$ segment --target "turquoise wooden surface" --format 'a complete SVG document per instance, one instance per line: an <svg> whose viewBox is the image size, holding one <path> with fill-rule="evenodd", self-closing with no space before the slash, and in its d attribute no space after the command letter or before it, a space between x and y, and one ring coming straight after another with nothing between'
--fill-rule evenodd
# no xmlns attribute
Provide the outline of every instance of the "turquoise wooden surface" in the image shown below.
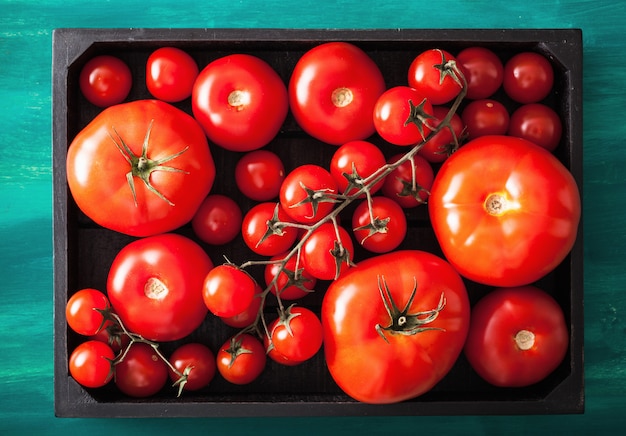
<svg viewBox="0 0 626 436"><path fill-rule="evenodd" d="M84 1L0 0L0 337L0 434L127 434L135 431L233 434L293 429L300 433L361 434L417 433L522 434L539 432L557 434L614 433L626 426L626 274L622 254L626 246L624 193L626 189L626 150L622 144L626 135L624 82L626 78L626 44L623 37L626 4L620 0L607 1L527 0L523 2L457 1L406 2L302 0L298 2L281 1L215 0L210 3L190 0L164 1L110 0L87 6ZM586 413L573 416L342 418L143 420L56 419L53 414L52 299L51 39L53 29L59 27L276 27L299 28L532 28L575 27L583 29L584 53L584 184Z"/></svg>

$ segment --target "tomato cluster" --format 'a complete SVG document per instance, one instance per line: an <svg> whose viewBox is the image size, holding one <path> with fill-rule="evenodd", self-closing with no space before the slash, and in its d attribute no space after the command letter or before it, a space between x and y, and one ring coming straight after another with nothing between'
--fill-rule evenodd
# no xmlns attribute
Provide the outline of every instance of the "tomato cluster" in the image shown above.
<svg viewBox="0 0 626 436"><path fill-rule="evenodd" d="M72 378L90 389L114 383L122 393L140 398L161 392L169 379L181 391L204 390L217 374L231 384L252 384L269 365L299 366L322 353L331 376L344 393L364 403L391 403L413 398L430 390L449 373L463 350L476 373L496 386L523 386L541 381L561 363L567 350L568 334L562 310L549 294L533 286L565 260L576 239L581 207L575 179L552 153L561 143L562 126L558 113L546 102L554 87L554 72L548 59L535 52L521 52L504 61L487 47L468 47L455 54L437 47L419 52L406 65L405 82L389 84L371 56L351 42L321 43L300 55L288 77L282 77L265 59L237 52L213 59L200 70L194 58L177 47L161 47L147 58L145 84L133 83L130 71L119 58L97 55L82 70L80 85L85 100L104 109L75 136L67 152L67 175L70 192L81 211L99 226L134 238L116 254L109 269L106 290L81 289L70 296L66 313L69 328L86 339L71 352L68 365ZM331 149L330 159L287 164L272 144L290 121L319 148ZM223 168L217 156L233 159L237 199L212 189ZM195 335L208 318L220 320L232 333L211 347ZM416 220L427 220L437 244L438 252L423 251L410 230ZM230 244L239 244L251 258L219 260L211 257ZM494 289L472 307L467 282ZM152 98L125 102L131 86L144 86ZM320 295L316 305L307 306L311 294Z"/></svg>

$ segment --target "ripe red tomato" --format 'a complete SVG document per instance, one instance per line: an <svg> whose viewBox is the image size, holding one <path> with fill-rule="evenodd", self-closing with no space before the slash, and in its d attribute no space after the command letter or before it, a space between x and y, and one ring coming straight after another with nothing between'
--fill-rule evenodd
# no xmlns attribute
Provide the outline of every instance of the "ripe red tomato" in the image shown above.
<svg viewBox="0 0 626 436"><path fill-rule="evenodd" d="M326 362L332 377L347 394L359 401L370 403L391 403L413 398L426 392L438 383L451 369L463 348L469 323L470 305L464 284L460 276L447 262L432 254L420 251L396 251L364 260L349 270L330 285L324 297L321 314Z"/></svg>
<svg viewBox="0 0 626 436"><path fill-rule="evenodd" d="M297 222L305 224L313 224L331 212L334 207L334 197L337 193L337 183L329 171L319 165L311 164L305 164L296 168L287 175L281 186L279 197L281 205L286 213Z"/></svg>
<svg viewBox="0 0 626 436"><path fill-rule="evenodd" d="M474 100L489 98L499 89L503 81L503 72L504 68L502 62L496 54L491 50L484 47L468 47L459 52L456 56L457 65L463 73L467 82L466 98Z"/></svg>
<svg viewBox="0 0 626 436"><path fill-rule="evenodd" d="M168 368L166 364L151 346L145 343L136 342L131 345L124 358L116 363L115 370L115 384L120 391L129 396L139 398L149 397L159 392L165 385L168 379Z"/></svg>
<svg viewBox="0 0 626 436"><path fill-rule="evenodd" d="M207 196L198 209L191 222L194 233L203 241L209 244L216 245L221 245L230 242L237 237L241 229L241 225L243 218L241 209L237 203L231 198L220 194L211 194Z"/></svg>
<svg viewBox="0 0 626 436"><path fill-rule="evenodd" d="M471 322L465 348L465 354L474 370L485 380L494 385L504 387L523 387L539 382L555 370L564 359L569 345L569 334L562 309L550 295L533 286L497 289L484 296L472 309Z"/></svg>
<svg viewBox="0 0 626 436"><path fill-rule="evenodd" d="M431 137L422 147L417 153L431 163L437 163L442 162L461 146L464 139L465 126L460 116L456 112L451 116L450 123L454 136L452 134L449 127L444 127ZM450 108L443 106L434 106L433 111L434 119L430 120L433 129L437 128L446 116Z"/></svg>
<svg viewBox="0 0 626 436"><path fill-rule="evenodd" d="M241 385L250 383L259 377L265 367L267 359L264 347L258 339L248 334L240 334L231 338L222 345L217 354L217 369L224 379L232 383Z"/></svg>
<svg viewBox="0 0 626 436"><path fill-rule="evenodd" d="M386 163L384 155L378 146L368 141L351 141L342 145L336 150L331 159L330 166L330 172L337 184L338 191L347 195L354 194L362 187L362 181L368 178ZM384 181L383 179L370 187L370 193L373 194L381 188Z"/></svg>
<svg viewBox="0 0 626 436"><path fill-rule="evenodd" d="M88 61L81 70L79 77L79 86L82 93L89 102L99 107L106 107L118 104L124 101L130 92L132 85L132 74L127 64L117 57L108 55L101 55L93 58Z"/></svg>
<svg viewBox="0 0 626 436"><path fill-rule="evenodd" d="M110 346L103 342L95 340L88 340L78 345L71 354L69 360L69 370L70 374L77 382L83 386L91 388L97 388L106 385L112 378L114 373L112 367L112 362L116 356Z"/></svg>
<svg viewBox="0 0 626 436"><path fill-rule="evenodd" d="M377 65L363 50L352 44L344 42L329 42L314 47L301 57L294 68L288 87L290 108L297 122L306 133L324 142L335 145L340 145L350 141L366 139L375 132L373 120L368 114L372 114L377 99L386 89L384 78Z"/></svg>
<svg viewBox="0 0 626 436"><path fill-rule="evenodd" d="M506 94L515 101L523 104L539 102L549 95L554 83L554 72L552 66L546 57L538 53L530 52L523 52L515 55L504 64L503 87Z"/></svg>
<svg viewBox="0 0 626 436"><path fill-rule="evenodd" d="M263 342L266 352L267 356L272 360L277 363L286 366L296 366L304 363L300 361L291 360L277 352L273 346L267 333L263 338Z"/></svg>
<svg viewBox="0 0 626 436"><path fill-rule="evenodd" d="M508 111L504 105L497 100L485 99L480 100L475 100L469 103L463 110L461 117L463 123L467 130L467 138L471 140L481 136L492 135L505 135L509 127L510 117Z"/></svg>
<svg viewBox="0 0 626 436"><path fill-rule="evenodd" d="M298 262L298 258L295 254L286 262L281 272L279 263L270 263L265 267L264 276L266 284L268 287L272 282L278 273L279 275L274 284L269 290L275 295L279 295L282 300L293 300L301 298L312 292L317 282L316 278L304 270L302 261ZM287 253L282 253L269 259L274 262L278 262L284 259Z"/></svg>
<svg viewBox="0 0 626 436"><path fill-rule="evenodd" d="M508 135L523 138L535 143L550 151L555 150L560 141L562 133L562 124L559 116L551 107L538 103L531 103L521 106L515 110L511 116L508 131Z"/></svg>
<svg viewBox="0 0 626 436"><path fill-rule="evenodd" d="M386 177L382 189L383 195L395 201L403 208L412 208L426 203L434 178L434 172L430 163L418 154L413 157L413 163L409 160L401 164ZM391 164L396 163L403 155L399 154L392 157L387 161Z"/></svg>
<svg viewBox="0 0 626 436"><path fill-rule="evenodd" d="M210 270L206 275L202 289L203 293L204 303L211 313L217 316L229 318L239 314L246 310L251 304L257 288L257 284L249 274L235 265L227 263L217 266Z"/></svg>
<svg viewBox="0 0 626 436"><path fill-rule="evenodd" d="M268 329L271 334L271 343L275 352L284 357L286 360L294 362L303 362L313 357L321 348L323 340L321 323L317 315L307 308L292 305L278 318L269 325Z"/></svg>
<svg viewBox="0 0 626 436"><path fill-rule="evenodd" d="M109 272L107 284L108 296L115 311L129 330L150 340L159 341L171 341L185 337L197 328L204 320L207 310L203 302L202 292L203 280L213 266L211 260L201 247L190 239L176 234L162 234L136 240L125 246L114 259Z"/></svg>
<svg viewBox="0 0 626 436"><path fill-rule="evenodd" d="M446 160L435 177L429 202L429 211L432 225L445 256L463 276L475 281L495 286L518 286L533 282L554 269L569 253L576 239L581 209L579 192L574 178L564 165L546 150L524 139L504 136L484 136L468 143Z"/></svg>
<svg viewBox="0 0 626 436"><path fill-rule="evenodd" d="M156 100L139 100L106 108L75 137L68 150L67 159L67 177L72 196L81 210L98 224L110 229L133 236L147 236L171 231L189 222L210 190L215 179L215 166L203 131L192 117L167 103Z"/></svg>
<svg viewBox="0 0 626 436"><path fill-rule="evenodd" d="M462 84L459 78L459 71L457 66L455 57L447 51L439 49L431 49L423 52L416 56L409 67L408 76L408 85L415 89L433 105L439 105L447 103L456 97L460 92L462 88Z"/></svg>
<svg viewBox="0 0 626 436"><path fill-rule="evenodd" d="M285 177L285 169L281 158L273 152L266 150L256 150L245 154L236 164L235 173L235 178L236 184L240 191L247 197L256 201L267 201L275 199L279 193L280 187Z"/></svg>
<svg viewBox="0 0 626 436"><path fill-rule="evenodd" d="M276 71L265 61L255 56L244 54L231 54L215 60L208 64L198 75L192 93L192 110L195 117L203 127L210 141L228 150L241 152L259 149L269 143L278 133L288 113L288 100L286 86Z"/></svg>
<svg viewBox="0 0 626 436"><path fill-rule="evenodd" d="M250 209L243 218L242 227L242 234L244 243L255 253L265 256L273 256L286 251L293 245L298 235L298 229L289 225L283 226L277 223L292 223L291 219L279 203L265 202L258 204Z"/></svg>
<svg viewBox="0 0 626 436"><path fill-rule="evenodd" d="M89 336L95 335L100 331L111 325L111 321L105 321L102 311L110 310L110 303L106 295L100 291L92 288L85 288L78 291L70 297L66 305L66 320L70 328L77 333L82 335Z"/></svg>
<svg viewBox="0 0 626 436"><path fill-rule="evenodd" d="M147 61L146 68L146 85L148 90L155 98L169 102L178 102L190 98L194 83L199 73L198 67L194 59L186 52L175 47L161 47L151 53Z"/></svg>
<svg viewBox="0 0 626 436"><path fill-rule="evenodd" d="M371 205L368 200L364 200L354 209L352 220L352 228L356 239L366 250L376 253L385 253L396 249L403 241L406 235L407 229L407 221L402 207L395 201L387 197L379 196L375 196L371 198Z"/></svg>
<svg viewBox="0 0 626 436"><path fill-rule="evenodd" d="M230 317L220 317L223 322L231 327L242 328L252 325L256 320L264 300L261 297L263 290L258 284L256 284L255 291L255 295L249 305L242 312Z"/></svg>
<svg viewBox="0 0 626 436"><path fill-rule="evenodd" d="M354 257L354 247L353 242L347 230L339 225L335 226L333 222L328 222L321 225L313 231L303 245L301 255L304 268L307 273L316 278L322 280L333 280L343 272L348 269L351 264Z"/></svg>
<svg viewBox="0 0 626 436"><path fill-rule="evenodd" d="M201 389L207 386L214 378L216 371L216 361L213 353L205 344L193 342L184 344L177 348L171 355L169 359L170 364L186 377L186 381L183 386L183 390L193 391ZM182 378L170 368L168 372L172 382L177 383Z"/></svg>

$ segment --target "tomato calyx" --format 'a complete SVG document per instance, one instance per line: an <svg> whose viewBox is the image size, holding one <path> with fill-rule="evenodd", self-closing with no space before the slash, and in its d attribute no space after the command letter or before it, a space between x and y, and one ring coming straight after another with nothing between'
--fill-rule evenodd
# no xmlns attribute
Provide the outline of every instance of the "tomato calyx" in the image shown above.
<svg viewBox="0 0 626 436"><path fill-rule="evenodd" d="M253 351L244 347L243 348L243 343L242 339L238 337L240 335L237 335L230 338L229 347L225 350L230 356L230 361L227 367L231 368L234 364L237 357L244 354L252 354Z"/></svg>
<svg viewBox="0 0 626 436"><path fill-rule="evenodd" d="M444 329L436 327L428 327L427 325L433 322L446 305L446 301L443 291L437 307L431 310L410 314L409 309L415 297L417 288L417 283L414 279L414 285L410 296L406 304L402 310L398 308L394 301L388 286L383 276L378 276L378 288L386 310L390 318L391 323L387 326L383 326L376 324L375 328L379 335L389 344L385 331L397 334L409 336L426 331L433 330L445 331Z"/></svg>
<svg viewBox="0 0 626 436"><path fill-rule="evenodd" d="M291 287L294 286L308 293L314 292L314 289L310 289L305 286L305 283L312 281L303 275L304 268L300 268L294 271L283 267L282 272L287 276L287 280L285 284L282 288L277 290L278 297L282 291Z"/></svg>
<svg viewBox="0 0 626 436"><path fill-rule="evenodd" d="M435 64L432 66L440 71L439 85L443 84L444 81L447 76L450 76L456 84L457 83L460 87L464 87L464 84L459 77L460 73L461 74L455 60L450 60L446 59L445 54L441 49L435 49L441 53L441 64Z"/></svg>
<svg viewBox="0 0 626 436"><path fill-rule="evenodd" d="M428 120L436 118L429 114L425 111L424 107L427 102L426 97L416 106L410 98L408 102L409 104L409 114L407 118L404 123L405 127L413 123L418 129L421 135L422 139L425 139L424 125L430 129L431 127L428 126Z"/></svg>
<svg viewBox="0 0 626 436"><path fill-rule="evenodd" d="M186 170L164 165L166 163L178 157L187 151L189 147L186 147L182 150L169 156L156 160L151 159L147 156L150 136L154 120L151 120L142 144L142 150L141 155L136 155L113 126L112 129L115 134L116 138L109 134L110 137L122 155L129 164L131 169L126 175L127 181L132 194L135 206L138 206L134 178L137 177L142 181L146 188L171 206L175 205L150 183L151 172L158 171L176 172L188 174Z"/></svg>
<svg viewBox="0 0 626 436"><path fill-rule="evenodd" d="M312 211L312 215L306 218L314 218L317 214L318 209L320 203L337 203L338 201L337 197L331 193L335 192L330 188L319 190L314 190L307 187L304 183L300 182L300 186L306 193L306 197L300 201L288 207L293 208L299 207L306 204L311 204Z"/></svg>

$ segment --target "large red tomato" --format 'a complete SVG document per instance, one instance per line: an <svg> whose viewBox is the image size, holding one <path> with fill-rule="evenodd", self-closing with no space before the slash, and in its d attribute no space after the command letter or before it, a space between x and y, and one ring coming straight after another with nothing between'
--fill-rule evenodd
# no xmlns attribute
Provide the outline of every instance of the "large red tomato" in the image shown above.
<svg viewBox="0 0 626 436"><path fill-rule="evenodd" d="M182 338L189 334L201 324L208 311L203 300L203 287L204 279L213 266L211 260L201 247L190 239L176 234L162 234L136 240L123 248L115 258L109 272L107 287L108 296L115 311L129 330L150 340L159 341L170 341Z"/></svg>
<svg viewBox="0 0 626 436"><path fill-rule="evenodd" d="M215 176L215 166L203 130L191 116L167 103L155 100L140 100L129 103L112 106L104 110L77 135L68 149L67 162L67 177L70 190L79 208L96 223L110 229L134 236L148 236L173 230L190 221L198 208L211 189Z"/></svg>
<svg viewBox="0 0 626 436"><path fill-rule="evenodd" d="M575 179L563 164L548 151L524 139L502 136L484 136L466 144L444 162L433 183L429 203L429 211L433 228L447 260L465 277L478 282L495 286L517 286L531 283L553 270L569 253L575 243L581 210L580 197Z"/></svg>
<svg viewBox="0 0 626 436"><path fill-rule="evenodd" d="M470 305L463 281L456 271L444 260L427 252L412 250L393 252L368 259L351 268L330 285L324 297L321 313L326 361L332 377L347 394L360 401L371 403L391 403L413 398L426 392L438 383L451 369L463 348L469 324Z"/></svg>

